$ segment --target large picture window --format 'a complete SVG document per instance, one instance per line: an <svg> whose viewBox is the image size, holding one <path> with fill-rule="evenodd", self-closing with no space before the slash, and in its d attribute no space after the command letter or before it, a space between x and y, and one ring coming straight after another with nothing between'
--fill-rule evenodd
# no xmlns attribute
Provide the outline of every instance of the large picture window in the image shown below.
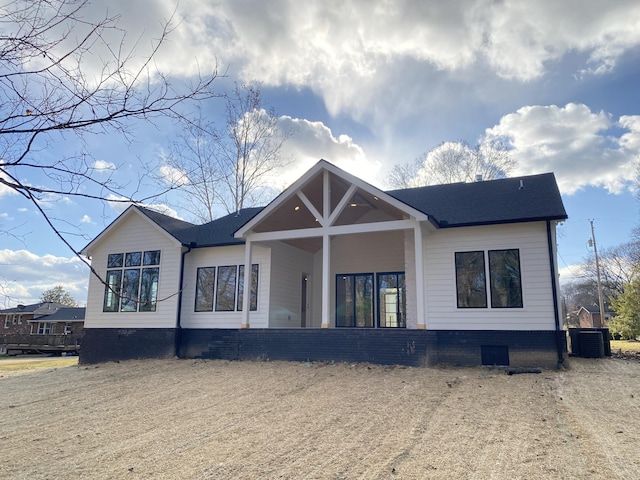
<svg viewBox="0 0 640 480"><path fill-rule="evenodd" d="M244 279L244 265L215 266L197 268L195 304L194 311L199 312L213 311L215 306L216 312L242 311L243 307ZM259 268L258 264L252 264L251 275L250 311L257 311L257 305Z"/></svg>
<svg viewBox="0 0 640 480"><path fill-rule="evenodd" d="M160 257L160 250L153 251L118 253L108 255L106 280L103 308L103 312L152 312L156 310L158 290Z"/></svg>
<svg viewBox="0 0 640 480"><path fill-rule="evenodd" d="M507 250L494 250L488 252L489 259L491 301L492 308L520 308L523 306L522 295L519 251L515 249Z"/></svg>
<svg viewBox="0 0 640 480"><path fill-rule="evenodd" d="M457 297L457 304L458 308L487 308L486 284L484 256L484 251L471 251L469 252L455 252L455 258Z"/></svg>
<svg viewBox="0 0 640 480"><path fill-rule="evenodd" d="M519 249L488 250L489 295L491 308L523 308L523 302ZM455 252L457 299L458 308L486 308L488 304L486 281L485 251L474 251L470 252Z"/></svg>

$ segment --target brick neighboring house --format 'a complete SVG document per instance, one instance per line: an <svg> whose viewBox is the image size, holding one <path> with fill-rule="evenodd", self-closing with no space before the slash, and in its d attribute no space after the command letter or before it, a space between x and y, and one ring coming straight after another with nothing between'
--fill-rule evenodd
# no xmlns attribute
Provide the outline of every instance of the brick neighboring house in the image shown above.
<svg viewBox="0 0 640 480"><path fill-rule="evenodd" d="M581 306L578 311L579 327L582 328L600 328L605 327L608 322L609 322L615 313L605 303L604 316L605 323L603 324L600 317L600 309L598 305L586 306Z"/></svg>
<svg viewBox="0 0 640 480"><path fill-rule="evenodd" d="M8 309L0 310L0 354L11 353L38 352L55 353L78 351L79 346L79 339L83 332L84 327L85 307L70 307L54 302L45 302L36 304L22 305Z"/></svg>

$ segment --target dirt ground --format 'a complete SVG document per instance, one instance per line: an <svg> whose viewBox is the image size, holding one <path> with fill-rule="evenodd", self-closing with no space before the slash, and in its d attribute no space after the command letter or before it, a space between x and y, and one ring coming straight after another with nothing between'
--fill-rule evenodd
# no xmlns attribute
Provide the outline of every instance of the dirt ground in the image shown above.
<svg viewBox="0 0 640 480"><path fill-rule="evenodd" d="M640 479L640 361L609 359L571 359L567 370L508 376L504 371L482 368L407 368L349 364L167 360L134 361L21 372L0 372L0 478L5 479L528 479Z"/></svg>

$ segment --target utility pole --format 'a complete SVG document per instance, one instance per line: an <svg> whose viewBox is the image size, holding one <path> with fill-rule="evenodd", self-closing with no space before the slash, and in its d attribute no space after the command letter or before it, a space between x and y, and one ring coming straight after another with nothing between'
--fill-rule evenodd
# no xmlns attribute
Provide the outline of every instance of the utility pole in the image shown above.
<svg viewBox="0 0 640 480"><path fill-rule="evenodd" d="M592 238L589 243L593 246L594 250L597 278L597 287L598 291L599 303L601 326L603 327L605 326L604 309L603 295L602 290L599 260L594 230L593 220L590 220Z"/></svg>

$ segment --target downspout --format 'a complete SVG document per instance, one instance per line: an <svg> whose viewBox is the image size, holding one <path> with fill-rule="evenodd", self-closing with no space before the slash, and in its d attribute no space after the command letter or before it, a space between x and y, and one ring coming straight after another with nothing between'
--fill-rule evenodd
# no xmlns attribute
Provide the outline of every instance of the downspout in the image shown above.
<svg viewBox="0 0 640 480"><path fill-rule="evenodd" d="M563 359L564 347L560 339L559 333L561 329L560 327L559 306L557 284L556 270L553 252L553 244L551 230L551 224L550 220L546 220L548 246L550 266L552 290L554 311L555 326L556 332L556 342L558 361L559 366L563 364Z"/></svg>
<svg viewBox="0 0 640 480"><path fill-rule="evenodd" d="M184 270L185 266L185 256L195 247L195 242L191 242L187 247L187 250L183 251L181 255L180 274L179 282L178 301L177 308L176 325L174 349L175 358L180 358L181 334L181 313L183 293Z"/></svg>

